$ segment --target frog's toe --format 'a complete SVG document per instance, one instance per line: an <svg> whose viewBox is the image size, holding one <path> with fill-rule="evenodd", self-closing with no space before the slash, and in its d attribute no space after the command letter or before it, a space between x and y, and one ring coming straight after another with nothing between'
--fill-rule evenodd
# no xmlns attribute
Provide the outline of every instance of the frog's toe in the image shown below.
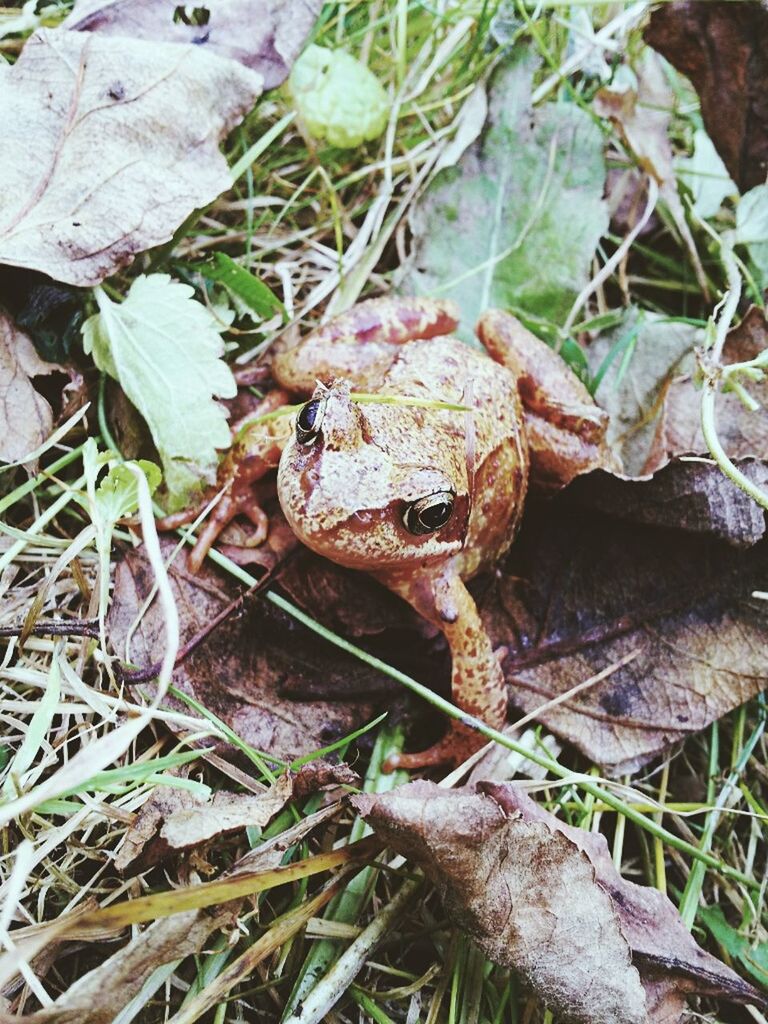
<svg viewBox="0 0 768 1024"><path fill-rule="evenodd" d="M383 761L382 768L383 773L390 773L398 769L411 770L441 766L454 767L460 764L485 745L488 741L481 733L455 722L444 737L437 743L423 751L411 753L392 753Z"/></svg>

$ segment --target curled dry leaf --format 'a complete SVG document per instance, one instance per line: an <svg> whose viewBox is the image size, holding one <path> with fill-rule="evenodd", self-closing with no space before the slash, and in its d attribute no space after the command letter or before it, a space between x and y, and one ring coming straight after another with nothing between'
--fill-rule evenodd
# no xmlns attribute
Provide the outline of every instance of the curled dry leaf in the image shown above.
<svg viewBox="0 0 768 1024"><path fill-rule="evenodd" d="M511 784L491 784L451 791L426 782L415 782L387 794L356 796L351 803L390 846L422 867L438 889L451 919L468 932L489 959L519 972L560 1020L582 1024L671 1024L680 1019L686 992L713 995L730 1000L765 1005L762 996L729 968L696 945L670 901L661 892L625 881L613 866L604 837L564 825Z"/></svg>
<svg viewBox="0 0 768 1024"><path fill-rule="evenodd" d="M768 51L764 43L768 32L768 9L764 3L746 2L715 2L701 3L696 0L677 0L657 6L644 33L645 40L690 79L700 98L702 115L707 131L734 180L744 192L764 182L768 171L768 109L764 100L768 87Z"/></svg>
<svg viewBox="0 0 768 1024"><path fill-rule="evenodd" d="M291 680L293 692L306 693L318 688L320 680L332 683L347 676L361 693L372 689L375 671L350 656L340 654L265 601L255 599L221 623L174 671L173 683L207 707L254 748L285 760L313 752L352 731L372 718L371 707L363 702L331 703L286 700L281 696L284 684ZM155 602L130 639L130 650L126 653L125 642L153 585L153 575L142 549L136 549L118 559L113 603L109 621L109 637L119 657L141 666L151 665L162 657L165 647L163 615ZM182 645L205 630L235 595L223 589L220 576L205 570L193 577L183 567L183 552L171 568L170 579L181 621ZM163 550L169 555L173 545L165 540Z"/></svg>
<svg viewBox="0 0 768 1024"><path fill-rule="evenodd" d="M0 462L16 462L35 450L46 440L52 429L53 417L51 407L45 398L37 392L32 383L34 377L48 374L60 368L53 364L44 362L38 355L30 339L16 328L8 316L0 309Z"/></svg>
<svg viewBox="0 0 768 1024"><path fill-rule="evenodd" d="M129 37L142 40L188 44L233 59L262 74L265 89L275 88L286 78L322 7L322 0L215 0L198 9L205 12L200 24L194 24L194 17L185 19L179 16L180 7L176 0L77 0L71 14L63 24L66 29Z"/></svg>
<svg viewBox="0 0 768 1024"><path fill-rule="evenodd" d="M755 543L765 532L764 512L724 475L709 455L700 426L701 391L695 385L696 358L694 348L703 341L701 331L686 324L671 322L655 314L630 311L618 328L597 338L587 351L591 371L596 374L606 358L618 350L597 391L597 400L611 414L607 441L624 469L612 478L600 472L576 483L570 493L575 500L622 518L711 534L741 546ZM768 382L750 386L750 391L764 408L751 413L733 392L717 396L717 433L726 452L757 483L768 487ZM768 329L763 311L754 306L729 334L724 350L725 363L751 359L768 346ZM621 365L631 345L631 357L626 368ZM626 486L626 479L644 481Z"/></svg>
<svg viewBox="0 0 768 1024"><path fill-rule="evenodd" d="M262 88L262 76L238 63L189 47L63 30L40 30L28 40L16 65L0 67L0 86L4 99L0 114L0 133L4 141L0 165L0 192L6 197L0 217L0 262L41 271L59 281L80 285L94 285L129 262L139 252L165 242L192 211L207 204L231 184L226 162L218 148L219 141L249 111Z"/></svg>
<svg viewBox="0 0 768 1024"><path fill-rule="evenodd" d="M607 87L600 89L593 102L597 113L610 119L621 132L642 168L654 177L684 242L703 294L708 296L708 285L678 191L669 128L675 99L664 75L659 57L649 50L638 69L637 90L627 89L620 92Z"/></svg>
<svg viewBox="0 0 768 1024"><path fill-rule="evenodd" d="M633 770L761 691L768 681L765 653L768 629L763 602L751 601L752 590L763 586L768 570L768 541L763 540L745 553L708 537L620 522L556 499L545 508L533 506L502 570L479 599L482 618L495 646L508 648L503 665L513 704L583 750L588 757L617 774ZM555 706L538 710L588 680L595 682Z"/></svg>

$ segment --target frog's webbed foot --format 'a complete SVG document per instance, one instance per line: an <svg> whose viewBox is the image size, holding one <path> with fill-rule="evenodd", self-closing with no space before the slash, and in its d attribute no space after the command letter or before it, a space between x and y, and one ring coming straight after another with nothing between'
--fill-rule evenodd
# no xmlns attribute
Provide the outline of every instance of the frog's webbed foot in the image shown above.
<svg viewBox="0 0 768 1024"><path fill-rule="evenodd" d="M414 770L439 766L456 767L489 742L482 734L457 722L452 722L449 730L442 739L432 746L420 752L390 754L382 764L382 771L387 774L399 769Z"/></svg>
<svg viewBox="0 0 768 1024"><path fill-rule="evenodd" d="M476 329L477 335L493 359L512 370L517 377L531 459L531 475L537 485L550 489L564 488L576 476L596 468L618 469L605 440L609 419L607 413L596 404L584 385L555 351L534 335L509 313L499 310L489 310L481 316Z"/></svg>
<svg viewBox="0 0 768 1024"><path fill-rule="evenodd" d="M452 656L452 700L463 712L496 729L501 729L506 721L507 707L507 689L500 659L494 651L473 599L458 575L443 573L431 579L428 586L418 585L414 588L410 577L378 574L380 579L407 600L425 617L439 627L446 637ZM441 765L458 765L488 742L483 734L459 720L451 720L448 733L432 747L416 753L391 755L385 763L384 770L391 771L397 768L413 769Z"/></svg>

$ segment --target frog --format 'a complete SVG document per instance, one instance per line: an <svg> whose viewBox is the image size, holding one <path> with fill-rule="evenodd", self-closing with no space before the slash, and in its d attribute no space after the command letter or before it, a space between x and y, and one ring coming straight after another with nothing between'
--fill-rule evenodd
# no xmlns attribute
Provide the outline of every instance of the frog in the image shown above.
<svg viewBox="0 0 768 1024"><path fill-rule="evenodd" d="M412 769L459 764L487 742L468 718L501 730L507 719L507 689L499 651L494 651L467 583L502 560L518 533L529 485L550 492L563 487L577 475L606 464L610 457L606 444L607 415L559 355L505 310L489 309L482 314L475 330L479 345L472 347L455 336L461 312L451 299L382 297L361 302L310 332L301 342L274 355L271 372L277 386L256 410L253 429L241 430L219 476L221 497L190 555L190 568L195 572L223 528L241 512L254 524L253 544L263 542L270 527L253 488L276 467L278 500L290 528L303 545L341 566L366 572L405 601L445 637L451 657L451 696L463 717L451 720L446 734L426 750L390 755L386 767ZM279 410L302 398L287 427ZM180 516L167 518L165 526L180 525Z"/></svg>

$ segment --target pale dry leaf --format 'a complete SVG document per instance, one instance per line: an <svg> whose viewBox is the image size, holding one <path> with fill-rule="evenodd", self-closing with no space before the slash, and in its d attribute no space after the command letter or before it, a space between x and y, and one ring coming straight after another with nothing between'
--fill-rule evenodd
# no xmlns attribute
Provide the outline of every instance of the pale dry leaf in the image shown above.
<svg viewBox="0 0 768 1024"><path fill-rule="evenodd" d="M207 841L217 836L249 827L263 827L282 809L293 793L293 779L287 775L281 775L271 788L260 794L217 792L210 803L202 806L179 808L168 817L160 829L160 837L173 850L185 849Z"/></svg>
<svg viewBox="0 0 768 1024"><path fill-rule="evenodd" d="M185 912L153 922L128 943L68 987L52 1005L31 1014L12 1015L0 1013L0 1024L112 1024L122 1009L139 993L155 971L164 964L177 961L200 952L212 934L234 924L242 901L233 901L220 906Z"/></svg>
<svg viewBox="0 0 768 1024"><path fill-rule="evenodd" d="M659 185L660 193L665 201L687 250L703 294L708 295L708 285L678 191L669 128L674 107L674 95L665 78L660 59L652 50L647 50L638 68L636 91L629 88L619 91L607 86L599 90L595 97L594 106L598 114L611 120L622 133L627 144L634 153L641 167L655 178Z"/></svg>
<svg viewBox="0 0 768 1024"><path fill-rule="evenodd" d="M176 0L77 0L71 14L63 24L64 28L154 41L187 44L236 60L262 74L265 89L272 89L283 82L321 10L323 0L209 0L203 4L189 6L201 14L197 25L194 17L185 19L179 16L180 6Z"/></svg>
<svg viewBox="0 0 768 1024"><path fill-rule="evenodd" d="M131 261L137 253L167 241L193 210L206 205L231 184L226 162L217 145L251 108L264 85L261 75L236 62L190 47L80 32L41 29L28 40L16 65L0 67L0 87L4 101L0 110L0 133L4 141L0 165L0 192L5 197L0 218L0 262L41 271L54 279L81 286L94 285Z"/></svg>
<svg viewBox="0 0 768 1024"><path fill-rule="evenodd" d="M763 603L751 600L752 591L762 586L768 573L768 540L744 552L709 537L627 523L572 505L565 496L545 506L531 506L519 538L493 582L479 597L481 616L494 645L508 649L503 664L512 703L617 775L634 770L761 691L768 682L765 654L768 626ZM601 680L539 714L542 706L600 674Z"/></svg>
<svg viewBox="0 0 768 1024"><path fill-rule="evenodd" d="M60 368L39 358L31 340L15 327L11 319L0 309L0 462L16 462L37 449L46 439L52 430L53 416L50 404L33 386L32 379L55 371Z"/></svg>
<svg viewBox="0 0 768 1024"><path fill-rule="evenodd" d="M487 783L452 791L419 781L383 795L361 795L351 800L356 809L391 847L421 866L437 887L451 920L467 931L490 960L518 971L560 1020L582 1024L659 1024L678 1020L669 994L694 992L763 1005L762 997L736 974L696 945L670 901L660 892L624 881L614 868L603 837L565 826L513 785Z"/></svg>

